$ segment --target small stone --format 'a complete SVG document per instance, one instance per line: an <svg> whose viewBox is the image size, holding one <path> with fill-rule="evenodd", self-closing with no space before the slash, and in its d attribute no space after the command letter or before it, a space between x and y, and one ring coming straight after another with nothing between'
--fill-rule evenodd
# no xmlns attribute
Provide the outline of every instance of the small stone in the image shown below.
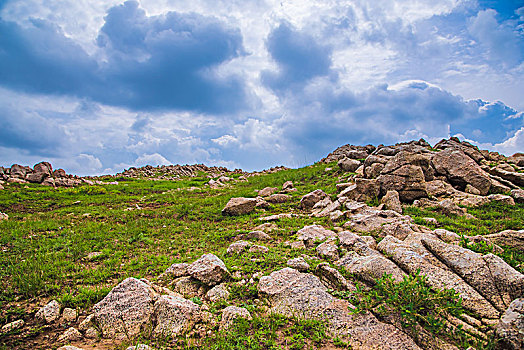
<svg viewBox="0 0 524 350"><path fill-rule="evenodd" d="M58 338L58 342L74 341L82 339L83 336L82 335L76 328L72 327L70 327Z"/></svg>
<svg viewBox="0 0 524 350"><path fill-rule="evenodd" d="M515 189L511 191L511 196L514 198L515 202L520 203L524 203L524 190L520 189Z"/></svg>
<svg viewBox="0 0 524 350"><path fill-rule="evenodd" d="M56 300L53 300L43 307L37 312L35 316L38 321L45 323L51 323L58 319L60 315L60 310L61 306L60 305Z"/></svg>
<svg viewBox="0 0 524 350"><path fill-rule="evenodd" d="M267 197L273 194L278 191L278 189L274 187L267 187L257 192L259 196L263 197Z"/></svg>
<svg viewBox="0 0 524 350"><path fill-rule="evenodd" d="M287 190L293 189L294 186L292 181L287 181L283 184L282 189L282 190L286 191Z"/></svg>
<svg viewBox="0 0 524 350"><path fill-rule="evenodd" d="M67 323L76 321L78 315L77 311L71 308L64 308L62 315L61 321Z"/></svg>
<svg viewBox="0 0 524 350"><path fill-rule="evenodd" d="M236 237L236 239L244 240L245 239L265 240L271 240L271 236L270 236L262 231L256 230L257 231L252 231L248 233L241 234Z"/></svg>
<svg viewBox="0 0 524 350"><path fill-rule="evenodd" d="M135 346L131 346L126 349L127 350L153 350L152 348L147 345L143 344L139 344Z"/></svg>
<svg viewBox="0 0 524 350"><path fill-rule="evenodd" d="M257 203L257 199L253 198L246 198L241 197L237 198L231 198L222 211L222 215L228 215L235 216L247 214L253 212Z"/></svg>
<svg viewBox="0 0 524 350"><path fill-rule="evenodd" d="M222 319L220 325L220 330L225 330L229 328L234 323L235 319L239 318L243 318L251 320L252 318L248 310L244 308L233 306L228 306L223 310L222 315Z"/></svg>
<svg viewBox="0 0 524 350"><path fill-rule="evenodd" d="M265 247L266 246L257 245L253 245L249 248L249 252L251 253L255 253L259 252L261 253L265 253L269 252L269 248Z"/></svg>
<svg viewBox="0 0 524 350"><path fill-rule="evenodd" d="M98 338L98 331L93 327L89 327L85 332L85 337L89 339L94 339Z"/></svg>
<svg viewBox="0 0 524 350"><path fill-rule="evenodd" d="M102 255L102 252L96 251L98 252L92 252L88 253L88 255L86 257L87 261L88 259L89 261L94 260L98 257Z"/></svg>
<svg viewBox="0 0 524 350"><path fill-rule="evenodd" d="M301 272L307 272L305 271L309 270L310 266L306 261L304 258L300 257L292 259L291 259L287 261L287 266L288 266L297 270Z"/></svg>
<svg viewBox="0 0 524 350"><path fill-rule="evenodd" d="M87 331L93 324L94 314L90 314L79 324L78 329L82 332Z"/></svg>
<svg viewBox="0 0 524 350"><path fill-rule="evenodd" d="M291 198L291 196L290 195L282 194L273 194L267 198L267 202L274 204L280 204L288 202Z"/></svg>
<svg viewBox="0 0 524 350"><path fill-rule="evenodd" d="M216 286L209 290L206 294L207 299L212 302L224 301L228 299L229 299L230 294L225 284L221 284Z"/></svg>
<svg viewBox="0 0 524 350"><path fill-rule="evenodd" d="M23 322L25 321L20 319L2 326L1 330L0 328L0 333L7 333L14 330L18 329L24 326L25 322Z"/></svg>
<svg viewBox="0 0 524 350"><path fill-rule="evenodd" d="M248 249L251 245L251 243L246 241L241 241L243 240L232 243L227 249L227 254L231 255L236 254L240 254Z"/></svg>
<svg viewBox="0 0 524 350"><path fill-rule="evenodd" d="M502 338L505 348L515 350L524 348L524 298L514 299L502 316L496 330L497 334Z"/></svg>
<svg viewBox="0 0 524 350"><path fill-rule="evenodd" d="M188 269L188 273L193 277L205 284L209 286L213 286L219 283L230 274L226 267L223 261L216 256L212 254L206 254L196 261L190 265Z"/></svg>
<svg viewBox="0 0 524 350"><path fill-rule="evenodd" d="M9 218L9 216L7 214L0 212L0 221L4 220L8 220Z"/></svg>
<svg viewBox="0 0 524 350"><path fill-rule="evenodd" d="M319 255L323 258L331 260L338 260L339 257L337 245L332 242L325 242L317 246L316 250Z"/></svg>
<svg viewBox="0 0 524 350"><path fill-rule="evenodd" d="M433 226L438 226L439 224L437 219L430 217L425 217L421 219L425 222L425 224L435 225Z"/></svg>

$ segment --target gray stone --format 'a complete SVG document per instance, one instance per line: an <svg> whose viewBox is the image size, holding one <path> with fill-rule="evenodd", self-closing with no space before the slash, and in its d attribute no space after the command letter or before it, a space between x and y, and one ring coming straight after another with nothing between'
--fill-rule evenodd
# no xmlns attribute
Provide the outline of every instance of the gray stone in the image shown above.
<svg viewBox="0 0 524 350"><path fill-rule="evenodd" d="M257 199L253 198L246 198L240 197L238 198L231 198L222 211L223 216L224 215L236 216L241 215L248 214L254 211L255 207L257 204Z"/></svg>
<svg viewBox="0 0 524 350"><path fill-rule="evenodd" d="M346 158L341 160L337 163L341 170L345 172L353 172L361 165L360 161L352 159Z"/></svg>
<svg viewBox="0 0 524 350"><path fill-rule="evenodd" d="M60 343L65 342L75 341L79 340L83 338L83 336L76 328L72 327L70 327L58 338L58 342Z"/></svg>
<svg viewBox="0 0 524 350"><path fill-rule="evenodd" d="M210 289L206 294L207 299L211 302L215 302L228 300L230 295L226 285L224 284L220 284Z"/></svg>
<svg viewBox="0 0 524 350"><path fill-rule="evenodd" d="M314 247L316 242L322 241L328 238L335 238L336 234L332 231L328 230L323 227L319 225L309 225L311 226L306 226L297 232L297 239L304 242L305 246L309 248Z"/></svg>
<svg viewBox="0 0 524 350"><path fill-rule="evenodd" d="M246 319L251 320L252 318L248 310L244 308L240 307L232 306L227 306L222 312L222 319L220 323L220 330L225 330L232 326L234 322L237 318L242 318Z"/></svg>
<svg viewBox="0 0 524 350"><path fill-rule="evenodd" d="M323 191L319 189L318 189L305 195L301 198L299 207L302 209L311 209L316 203L325 198L329 196Z"/></svg>
<svg viewBox="0 0 524 350"><path fill-rule="evenodd" d="M60 305L56 300L52 300L47 304L43 307L39 309L37 313L35 314L35 318L40 322L47 323L51 323L58 319L60 315L60 310L61 306Z"/></svg>
<svg viewBox="0 0 524 350"><path fill-rule="evenodd" d="M153 331L153 335L157 337L172 337L180 334L190 329L195 322L199 320L199 315L200 309L196 304L189 300L174 296L161 295L154 305L154 316L156 321L156 325Z"/></svg>
<svg viewBox="0 0 524 350"><path fill-rule="evenodd" d="M258 195L262 197L267 197L278 191L278 188L272 187L267 187L263 189L258 191Z"/></svg>
<svg viewBox="0 0 524 350"><path fill-rule="evenodd" d="M282 194L272 194L267 198L267 202L274 204L281 204L290 201L291 197L290 195Z"/></svg>
<svg viewBox="0 0 524 350"><path fill-rule="evenodd" d="M64 308L64 309L62 313L61 321L67 323L71 322L75 322L78 316L78 315L77 311L71 308Z"/></svg>
<svg viewBox="0 0 524 350"><path fill-rule="evenodd" d="M310 266L306 261L304 258L300 257L292 259L291 259L287 261L287 266L302 272L307 272L305 271L309 270Z"/></svg>
<svg viewBox="0 0 524 350"><path fill-rule="evenodd" d="M140 333L142 328L150 322L153 311L153 304L155 293L149 285L141 281L134 278L127 278L111 290L107 296L93 307L94 320L99 326L103 337L108 338L122 339L136 336Z"/></svg>
<svg viewBox="0 0 524 350"><path fill-rule="evenodd" d="M387 192L381 200L381 204L382 202L384 204L386 209L391 210L392 210L401 214L402 214L402 208L400 200L399 194L397 191L393 190L391 191L387 191Z"/></svg>
<svg viewBox="0 0 524 350"><path fill-rule="evenodd" d="M496 328L496 333L501 339L507 349L515 350L524 349L524 298L514 299L502 316Z"/></svg>
<svg viewBox="0 0 524 350"><path fill-rule="evenodd" d="M316 247L316 251L319 256L325 259L332 260L336 260L339 258L338 249L337 245L332 241L328 241L321 244Z"/></svg>
<svg viewBox="0 0 524 350"><path fill-rule="evenodd" d="M226 267L222 260L221 260L216 256L212 254L206 254L199 259L193 263L188 267L188 272L191 276L205 284L209 286L213 286L223 281L229 274L229 272Z"/></svg>

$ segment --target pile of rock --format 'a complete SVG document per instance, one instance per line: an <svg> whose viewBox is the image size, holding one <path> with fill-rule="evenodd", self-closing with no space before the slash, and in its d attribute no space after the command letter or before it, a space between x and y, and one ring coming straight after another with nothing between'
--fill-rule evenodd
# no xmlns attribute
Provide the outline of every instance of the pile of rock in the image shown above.
<svg viewBox="0 0 524 350"><path fill-rule="evenodd" d="M15 164L8 168L0 167L0 180L9 183L16 183L20 184L35 183L53 187L72 187L84 184L93 184L92 181L68 174L62 169L58 169L54 170L51 164L47 162L41 162L32 167Z"/></svg>
<svg viewBox="0 0 524 350"><path fill-rule="evenodd" d="M243 174L244 172L240 169L230 170L225 167L209 167L203 164L185 165L177 165L165 165L154 167L150 165L138 168L134 167L127 169L122 172L115 175L115 177L142 178L152 178L170 180L175 180L181 177L194 177L202 173L205 173L214 178L231 174Z"/></svg>
<svg viewBox="0 0 524 350"><path fill-rule="evenodd" d="M523 201L524 193L519 186L524 186L524 155L518 154L508 158L498 153L480 150L475 146L453 137L441 141L433 148L423 139L406 143L400 143L392 146L360 147L347 145L339 148L322 161L328 162L337 160L340 168L343 172L356 172L354 179L342 189L340 196L359 201L367 201L382 197L390 191L396 191L401 202L409 203L422 198L429 198L441 200L450 199L456 204L471 206L484 204L490 201L503 201L511 204L512 200ZM512 198L502 196L511 193Z"/></svg>

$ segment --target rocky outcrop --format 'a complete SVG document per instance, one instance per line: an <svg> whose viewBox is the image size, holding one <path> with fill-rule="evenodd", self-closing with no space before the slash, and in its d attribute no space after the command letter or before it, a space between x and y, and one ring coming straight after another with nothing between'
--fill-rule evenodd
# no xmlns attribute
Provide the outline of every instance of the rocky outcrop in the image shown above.
<svg viewBox="0 0 524 350"><path fill-rule="evenodd" d="M310 274L301 273L291 268L284 268L261 278L258 287L259 293L267 297L271 305L270 311L292 317L321 320L328 322L328 329L331 334L347 340L353 349L420 349L411 338L391 325L380 322L371 313L361 314L353 314L349 311L355 307L346 301L335 298L327 292L327 288L323 284L318 277Z"/></svg>

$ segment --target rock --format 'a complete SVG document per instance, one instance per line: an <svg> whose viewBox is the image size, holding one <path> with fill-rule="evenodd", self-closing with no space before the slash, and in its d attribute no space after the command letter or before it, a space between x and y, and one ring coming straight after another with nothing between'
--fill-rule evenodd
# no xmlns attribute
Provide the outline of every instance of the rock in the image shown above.
<svg viewBox="0 0 524 350"><path fill-rule="evenodd" d="M90 314L79 324L78 329L79 331L84 332L86 331L93 326L94 314Z"/></svg>
<svg viewBox="0 0 524 350"><path fill-rule="evenodd" d="M492 194L488 196L488 199L492 202L496 202L508 205L515 205L515 203L514 199L510 196L499 194Z"/></svg>
<svg viewBox="0 0 524 350"><path fill-rule="evenodd" d="M4 325L0 330L0 334L4 334L23 327L25 323L24 320L20 319L21 320L17 320Z"/></svg>
<svg viewBox="0 0 524 350"><path fill-rule="evenodd" d="M54 179L49 177L45 179L44 180L41 184L45 186L56 187L56 184Z"/></svg>
<svg viewBox="0 0 524 350"><path fill-rule="evenodd" d="M520 189L515 189L511 191L511 196L514 198L515 202L520 203L524 203L524 190Z"/></svg>
<svg viewBox="0 0 524 350"><path fill-rule="evenodd" d="M267 209L269 208L269 204L266 200L259 196L257 197L256 198L256 203L255 208Z"/></svg>
<svg viewBox="0 0 524 350"><path fill-rule="evenodd" d="M524 347L524 298L514 299L502 316L496 328L497 335L501 338L505 348L514 350L523 349Z"/></svg>
<svg viewBox="0 0 524 350"><path fill-rule="evenodd" d="M41 173L45 175L47 176L45 177L52 176L53 172L52 165L48 162L41 162L36 164L35 164L33 168L34 173Z"/></svg>
<svg viewBox="0 0 524 350"><path fill-rule="evenodd" d="M385 209L392 210L401 214L402 214L402 208L398 192L394 190L390 191L387 191L386 195L381 199L381 203L385 204Z"/></svg>
<svg viewBox="0 0 524 350"><path fill-rule="evenodd" d="M316 203L325 198L329 196L323 191L319 189L318 189L305 195L301 198L299 207L302 209L311 209Z"/></svg>
<svg viewBox="0 0 524 350"><path fill-rule="evenodd" d="M27 173L30 169L27 167L22 166L18 164L13 164L10 169L10 177L12 178L23 179L21 180L25 179Z"/></svg>
<svg viewBox="0 0 524 350"><path fill-rule="evenodd" d="M509 181L515 185L520 186L524 186L524 173L520 173L513 171L508 171L495 167L497 168L490 169L489 172L491 174L499 177L505 180Z"/></svg>
<svg viewBox="0 0 524 350"><path fill-rule="evenodd" d="M156 325L153 331L153 335L157 337L172 337L178 335L191 328L192 324L198 321L200 309L196 304L189 300L175 296L161 295L154 305L154 316L156 321Z"/></svg>
<svg viewBox="0 0 524 350"><path fill-rule="evenodd" d="M338 192L340 192L353 185L354 185L354 182L347 182L345 183L340 183L336 184L336 188Z"/></svg>
<svg viewBox="0 0 524 350"><path fill-rule="evenodd" d="M426 225L431 225L438 226L439 224L438 220L434 218L430 217L423 217L422 219Z"/></svg>
<svg viewBox="0 0 524 350"><path fill-rule="evenodd" d="M301 272L306 272L308 269L309 271L310 266L306 261L304 258L300 257L292 259L291 259L287 261L287 266L288 266Z"/></svg>
<svg viewBox="0 0 524 350"><path fill-rule="evenodd" d="M251 245L251 243L246 241L241 241L243 240L232 243L227 249L227 254L231 255L234 254L239 254L247 250Z"/></svg>
<svg viewBox="0 0 524 350"><path fill-rule="evenodd" d="M327 288L337 290L344 290L355 291L356 287L352 283L347 281L345 277L337 270L326 263L320 263L317 267L315 272L319 277L321 281Z"/></svg>
<svg viewBox="0 0 524 350"><path fill-rule="evenodd" d="M83 336L76 328L72 327L70 327L58 338L58 342L60 343L65 342L75 341L79 340L83 338Z"/></svg>
<svg viewBox="0 0 524 350"><path fill-rule="evenodd" d="M259 225L254 228L254 231L258 231L267 232L271 233L273 231L278 230L278 226L276 224L272 223L264 223Z"/></svg>
<svg viewBox="0 0 524 350"><path fill-rule="evenodd" d="M355 184L349 187L344 190L337 196L338 198L345 197L352 200L361 202L365 202L374 199L378 197L380 193L380 186L375 179L367 179L357 178L355 180Z"/></svg>
<svg viewBox="0 0 524 350"><path fill-rule="evenodd" d="M8 220L9 218L9 216L7 214L0 212L0 221L4 220Z"/></svg>
<svg viewBox="0 0 524 350"><path fill-rule="evenodd" d="M498 233L486 235L482 236L482 237L495 244L503 246L511 247L524 252L524 230L517 231L513 230L506 230Z"/></svg>
<svg viewBox="0 0 524 350"><path fill-rule="evenodd" d="M224 284L220 284L210 289L206 294L207 299L211 302L215 302L228 300L230 295L229 291L227 290L227 286Z"/></svg>
<svg viewBox="0 0 524 350"><path fill-rule="evenodd" d="M402 240L414 231L413 219L408 216L403 216L396 212L389 210L379 210L371 209L368 207L361 212L350 217L350 220L344 224L344 227L357 232L372 234L376 234L381 237L392 235Z"/></svg>
<svg viewBox="0 0 524 350"><path fill-rule="evenodd" d="M244 198L240 197L238 198L231 198L222 211L222 215L228 215L235 216L247 214L253 212L258 201L254 198Z"/></svg>
<svg viewBox="0 0 524 350"><path fill-rule="evenodd" d="M454 194L457 190L453 188L450 184L441 180L435 180L427 182L426 183L426 191L429 197L436 197L449 196Z"/></svg>
<svg viewBox="0 0 524 350"><path fill-rule="evenodd" d="M139 344L135 346L131 346L126 349L127 350L152 350L154 349L145 344Z"/></svg>
<svg viewBox="0 0 524 350"><path fill-rule="evenodd" d="M267 202L274 204L280 204L288 202L291 198L291 196L290 195L282 194L273 194L267 198Z"/></svg>
<svg viewBox="0 0 524 350"><path fill-rule="evenodd" d="M474 252L468 249L445 243L437 239L430 239L424 238L422 242L426 248L448 267L487 299L500 311L504 311L509 305L512 300L524 294L524 276L515 270L500 258L491 254L482 255Z"/></svg>
<svg viewBox="0 0 524 350"><path fill-rule="evenodd" d="M396 349L420 349L411 338L392 326L378 321L371 313L361 314L351 314L350 310L355 307L346 301L340 300L327 293L327 289L322 283L319 278L313 275L302 273L290 268L284 268L261 278L258 286L259 294L267 296L271 306L270 312L303 319L312 319L327 321L328 333L348 340L349 344L352 348L367 349L385 349L389 350Z"/></svg>
<svg viewBox="0 0 524 350"><path fill-rule="evenodd" d="M361 165L360 161L352 159L346 158L341 160L337 163L341 170L345 172L353 172Z"/></svg>
<svg viewBox="0 0 524 350"><path fill-rule="evenodd" d="M61 321L66 323L75 322L78 316L78 315L77 311L71 308L64 308L63 312L62 313Z"/></svg>
<svg viewBox="0 0 524 350"><path fill-rule="evenodd" d="M60 347L56 350L83 350L82 348L74 347L76 346L67 345L65 346Z"/></svg>
<svg viewBox="0 0 524 350"><path fill-rule="evenodd" d="M0 183L0 190L4 190L4 188Z"/></svg>
<svg viewBox="0 0 524 350"><path fill-rule="evenodd" d="M439 212L447 216L457 215L458 216L463 216L467 215L467 211L465 208L461 208L454 203L450 199L446 199L442 201L441 201L436 204L435 209Z"/></svg>
<svg viewBox="0 0 524 350"><path fill-rule="evenodd" d="M272 187L267 187L257 192L259 196L263 197L267 197L273 194L278 191L278 188Z"/></svg>
<svg viewBox="0 0 524 350"><path fill-rule="evenodd" d="M284 218L289 218L296 217L299 215L288 213L280 213L282 214L278 214L262 217L257 220L263 221L267 221L268 222L273 221L277 221Z"/></svg>
<svg viewBox="0 0 524 350"><path fill-rule="evenodd" d="M265 253L269 252L269 248L265 247L266 246L256 245L251 245L249 249L249 252L252 253Z"/></svg>
<svg viewBox="0 0 524 350"><path fill-rule="evenodd" d="M26 180L18 178L12 177L11 177L6 181L9 183L25 184L28 183Z"/></svg>
<svg viewBox="0 0 524 350"><path fill-rule="evenodd" d="M325 259L332 260L336 260L339 258L337 245L333 242L332 241L328 241L321 244L316 247L316 251L319 256Z"/></svg>
<svg viewBox="0 0 524 350"><path fill-rule="evenodd" d="M174 279L188 275L188 270L189 264L185 263L176 263L171 265L168 269L158 277L158 280L162 282L164 284L168 284L174 280Z"/></svg>
<svg viewBox="0 0 524 350"><path fill-rule="evenodd" d="M221 260L216 256L212 254L206 254L196 261L189 266L188 271L189 274L196 279L209 286L213 286L223 281L229 274L229 272L226 267L222 260Z"/></svg>
<svg viewBox="0 0 524 350"><path fill-rule="evenodd" d="M194 278L189 276L186 276L175 279L171 285L174 291L179 294L188 297L199 297L204 295L206 291L204 286L201 282Z"/></svg>
<svg viewBox="0 0 524 350"><path fill-rule="evenodd" d="M450 148L436 153L432 159L432 164L438 174L446 176L449 182L460 189L464 190L468 184L477 189L481 195L487 195L491 187L491 181L488 174L472 159L465 154L462 150Z"/></svg>
<svg viewBox="0 0 524 350"><path fill-rule="evenodd" d="M447 243L455 243L460 242L461 238L459 235L454 232L443 229L437 229L433 231L433 232L438 238Z"/></svg>
<svg viewBox="0 0 524 350"><path fill-rule="evenodd" d="M87 254L86 259L86 260L90 261L94 260L103 254L103 253L98 251L96 252L91 252Z"/></svg>
<svg viewBox="0 0 524 350"><path fill-rule="evenodd" d="M232 326L237 318L242 318L246 319L251 320L252 318L248 310L244 308L240 307L232 306L227 306L222 312L222 319L220 323L220 330L225 330Z"/></svg>
<svg viewBox="0 0 524 350"><path fill-rule="evenodd" d="M53 300L47 304L43 307L39 309L37 313L35 314L35 318L40 322L47 323L51 323L58 319L60 315L60 310L61 306L60 305L56 300Z"/></svg>
<svg viewBox="0 0 524 350"><path fill-rule="evenodd" d="M381 254L377 252L365 255L361 255L356 252L352 251L348 253L341 259L335 262L336 266L345 268L347 272L354 274L363 280L369 283L374 284L376 280L381 278L385 273L392 275L393 279L398 282L402 281L405 274L400 268Z"/></svg>
<svg viewBox="0 0 524 350"><path fill-rule="evenodd" d="M311 226L306 226L301 229L297 232L297 239L304 242L304 245L309 248L314 247L316 242L322 241L328 238L335 238L336 234L332 231L328 230L323 227L319 225L309 225Z"/></svg>
<svg viewBox="0 0 524 350"><path fill-rule="evenodd" d="M290 190L294 188L293 182L291 181L287 181L283 184L282 189L284 191Z"/></svg>
<svg viewBox="0 0 524 350"><path fill-rule="evenodd" d="M454 273L448 269L437 266L433 264L434 256L425 256L416 251L416 248L391 236L387 236L378 245L379 250L390 257L393 261L405 271L414 274L418 271L427 277L427 282L431 287L439 289L449 289L453 288L462 298L464 307L477 313L483 317L494 319L498 317L498 312L488 301L473 288ZM422 242L425 243L427 240L423 238ZM437 239L431 240L442 242Z"/></svg>
<svg viewBox="0 0 524 350"><path fill-rule="evenodd" d="M46 174L42 173L29 173L31 174L27 174L25 178L28 182L35 183L42 183L47 176Z"/></svg>
<svg viewBox="0 0 524 350"><path fill-rule="evenodd" d="M265 240L271 240L271 236L270 236L262 231L257 230L255 231L251 231L247 233L238 235L236 238L237 239L242 240L246 239Z"/></svg>
<svg viewBox="0 0 524 350"><path fill-rule="evenodd" d="M134 278L127 278L111 290L108 295L93 307L94 321L99 325L102 336L106 338L124 339L124 338L137 336L143 327L149 323L153 312L153 302L155 294L151 287L147 284Z"/></svg>
<svg viewBox="0 0 524 350"><path fill-rule="evenodd" d="M372 163L374 164L367 165L365 166L364 171L364 175L366 178L373 179L377 178L385 167L385 164L381 163ZM374 156L369 156L372 157Z"/></svg>

